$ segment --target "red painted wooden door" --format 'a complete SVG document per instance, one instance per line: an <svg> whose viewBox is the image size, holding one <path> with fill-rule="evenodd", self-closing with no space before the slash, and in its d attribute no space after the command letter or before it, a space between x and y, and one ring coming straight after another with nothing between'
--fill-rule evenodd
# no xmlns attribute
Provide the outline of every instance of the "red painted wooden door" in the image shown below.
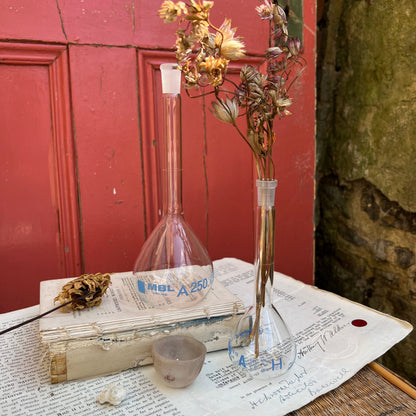
<svg viewBox="0 0 416 416"><path fill-rule="evenodd" d="M85 272L109 272L131 270L143 241L159 220L160 196L157 162L160 96L159 66L162 61L173 61L174 25L164 25L157 15L159 1L83 0L75 2L56 0L16 0L1 2L0 7L0 264L0 313L39 303L39 282L46 279L78 275ZM213 259L229 256L251 261L253 256L253 185L254 175L251 154L230 126L220 123L207 110L210 99L191 100L183 96L183 127L184 209L186 219L207 247ZM297 85L292 109L293 115L276 124L278 140L275 152L278 179L276 269L311 284L313 278L314 128L315 99L314 94L315 1L297 0L303 7L303 36L308 66ZM267 29L253 12L258 0L216 0L212 18L220 24L225 17L230 17L245 41L248 53L247 62L256 62L266 45Z"/></svg>

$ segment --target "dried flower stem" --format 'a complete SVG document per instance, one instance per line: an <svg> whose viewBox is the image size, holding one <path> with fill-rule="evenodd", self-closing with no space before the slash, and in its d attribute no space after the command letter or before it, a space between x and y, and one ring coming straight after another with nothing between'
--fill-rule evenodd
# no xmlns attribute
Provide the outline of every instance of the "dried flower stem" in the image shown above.
<svg viewBox="0 0 416 416"><path fill-rule="evenodd" d="M1 331L0 330L0 335L2 335L6 333L19 328L23 326L41 318L57 310L65 307L70 305L73 302L79 302L83 300L89 296L93 296L95 293L88 292L83 295L75 298L74 299L67 302L59 305L34 317L24 321L20 323Z"/></svg>
<svg viewBox="0 0 416 416"><path fill-rule="evenodd" d="M260 232L257 244L258 256L258 264L256 264L255 289L256 308L254 324L250 334L250 339L255 339L255 356L257 359L259 352L259 330L261 310L265 305L266 301L266 286L269 281L272 287L273 284L274 268L274 241L275 219L275 208L273 207L262 206L258 209L261 209L259 230Z"/></svg>

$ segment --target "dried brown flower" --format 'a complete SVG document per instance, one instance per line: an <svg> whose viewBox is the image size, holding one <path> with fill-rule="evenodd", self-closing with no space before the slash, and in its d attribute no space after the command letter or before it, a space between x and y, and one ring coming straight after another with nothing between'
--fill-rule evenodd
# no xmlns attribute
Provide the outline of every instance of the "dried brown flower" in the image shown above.
<svg viewBox="0 0 416 416"><path fill-rule="evenodd" d="M234 124L239 114L239 107L237 101L234 99L229 99L227 96L225 101L220 99L213 102L210 109L214 116L219 120L226 123Z"/></svg>
<svg viewBox="0 0 416 416"><path fill-rule="evenodd" d="M59 294L54 300L54 303L58 301L62 304L69 303L72 299L72 302L63 309L72 310L77 310L100 305L103 296L108 287L111 282L111 278L110 274L102 274L98 273L96 274L85 274L65 284Z"/></svg>

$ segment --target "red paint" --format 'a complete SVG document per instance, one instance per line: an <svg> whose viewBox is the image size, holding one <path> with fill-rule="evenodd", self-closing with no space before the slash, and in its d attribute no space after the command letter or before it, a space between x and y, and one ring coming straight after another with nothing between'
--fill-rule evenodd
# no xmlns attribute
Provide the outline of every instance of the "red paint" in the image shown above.
<svg viewBox="0 0 416 416"><path fill-rule="evenodd" d="M4 158L0 171L0 192L2 196L0 203L0 262L3 272L1 283L2 301L2 311L37 303L40 279L62 277L68 274L77 274L81 271L78 234L78 208L73 195L75 191L74 172L67 172L68 164L73 166L70 146L72 142L69 113L69 98L65 46L10 44L0 44L0 87L2 92L0 99L0 124L1 128L0 153ZM68 191L64 195L61 191L62 187Z"/></svg>
<svg viewBox="0 0 416 416"><path fill-rule="evenodd" d="M276 265L278 270L306 283L312 283L314 270L314 226L313 222L315 182L314 178L315 164L315 22L315 1L304 1L304 20L305 24L303 33L305 53L304 57L308 64L306 69L297 82L294 97L294 105L289 108L293 114L277 122L277 143L275 151L278 183L277 196L277 222Z"/></svg>
<svg viewBox="0 0 416 416"><path fill-rule="evenodd" d="M367 325L367 321L360 319L356 319L352 321L351 324L356 327L363 327Z"/></svg>
<svg viewBox="0 0 416 416"><path fill-rule="evenodd" d="M72 95L78 159L78 171L80 187L80 203L82 218L82 230L85 266L86 272L110 272L131 270L136 256L144 239L143 192L141 182L141 168L140 143L137 98L136 53L133 48L100 48L88 46L75 46L70 48Z"/></svg>
<svg viewBox="0 0 416 416"><path fill-rule="evenodd" d="M76 176L75 149L72 126L71 111L70 83L68 69L68 55L66 50L50 62L49 71L50 107L53 133L52 150L49 156L52 201L55 201L55 208L59 213L59 237L57 244L63 266L65 276L77 276L82 273L82 261L79 220L78 190Z"/></svg>
<svg viewBox="0 0 416 416"><path fill-rule="evenodd" d="M172 53L168 52L146 51L138 51L137 58L139 90L142 92L139 95L139 102L141 118L141 144L142 158L143 178L145 197L144 207L145 217L145 228L147 237L159 221L162 207L160 187L158 156L158 151L156 145L160 130L158 122L161 118L157 118L158 111L157 106L160 110L160 99L161 91L159 67L161 63L166 62L173 61Z"/></svg>
<svg viewBox="0 0 416 416"><path fill-rule="evenodd" d="M83 272L131 270L142 243L159 219L159 178L156 148L159 126L159 63L175 59L170 49L174 43L175 26L164 24L157 15L160 1L85 0L81 2L39 0L34 7L21 0L15 0L0 16L0 149L3 159L0 169L0 252L2 271L0 312L37 304L39 281L48 278L77 275ZM213 259L230 256L253 261L253 186L255 175L251 153L232 127L216 120L208 110L211 98L191 100L183 95L183 180L185 217L200 239L206 244ZM315 1L305 0L304 5L304 42L308 66L297 85L292 115L276 123L277 141L274 154L278 177L276 263L277 270L308 283L313 281L314 128L315 124ZM247 44L248 62L255 62L266 46L267 28L256 16L254 9L258 0L231 0L226 2L216 1L212 18L219 24L229 16Z"/></svg>
<svg viewBox="0 0 416 416"><path fill-rule="evenodd" d="M29 1L23 0L15 0L11 1L2 1L0 8L0 39L23 40L53 42L65 42L65 37L63 32L59 14L59 9L56 5L62 1L50 0Z"/></svg>

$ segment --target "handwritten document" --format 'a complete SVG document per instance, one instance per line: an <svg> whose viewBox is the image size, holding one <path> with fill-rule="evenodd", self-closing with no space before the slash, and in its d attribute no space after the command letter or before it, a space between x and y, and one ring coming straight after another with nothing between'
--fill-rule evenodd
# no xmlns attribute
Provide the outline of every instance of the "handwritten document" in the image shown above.
<svg viewBox="0 0 416 416"><path fill-rule="evenodd" d="M367 364L383 354L412 330L412 325L294 280L276 272L274 304L292 330L297 342L297 359L290 372L281 378L269 381L252 379L241 369L233 367L229 360L227 351L212 352L207 355L201 374L192 385L185 389L172 389L163 385L151 366L127 370L119 374L92 379L51 385L49 379L46 352L39 340L39 325L36 321L0 337L0 416L21 415L63 416L77 414L88 415L167 415L172 416L203 415L283 415L305 405L319 396L339 386ZM253 302L253 278L251 265L235 259L223 259L213 263L216 277L248 306ZM117 407L97 403L96 398L108 384L121 385L128 393L127 399ZM0 315L0 329L6 328L39 313L39 306Z"/></svg>

